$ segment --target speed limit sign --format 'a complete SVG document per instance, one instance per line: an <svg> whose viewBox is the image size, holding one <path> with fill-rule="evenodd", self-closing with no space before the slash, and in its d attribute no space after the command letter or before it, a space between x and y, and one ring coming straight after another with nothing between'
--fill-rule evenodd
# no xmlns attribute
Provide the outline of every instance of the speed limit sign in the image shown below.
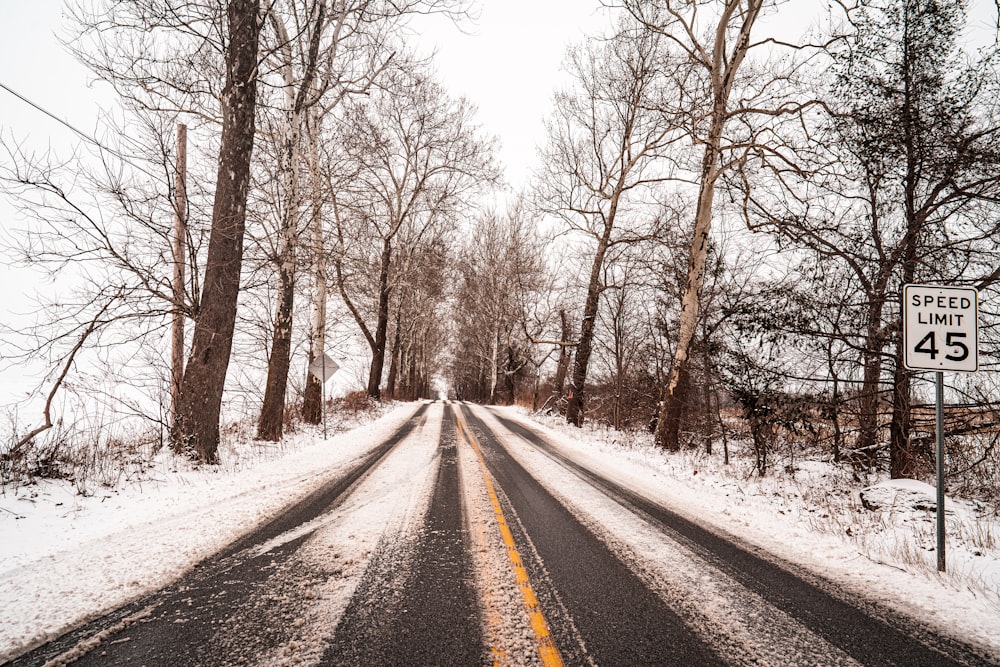
<svg viewBox="0 0 1000 667"><path fill-rule="evenodd" d="M904 365L912 370L955 371L973 372L978 370L978 293L974 288L908 284L903 287L903 323Z"/></svg>

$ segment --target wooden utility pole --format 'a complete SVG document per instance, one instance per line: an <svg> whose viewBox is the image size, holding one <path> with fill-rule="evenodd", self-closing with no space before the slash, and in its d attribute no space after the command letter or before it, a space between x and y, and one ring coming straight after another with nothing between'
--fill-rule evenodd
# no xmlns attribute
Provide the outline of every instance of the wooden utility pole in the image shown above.
<svg viewBox="0 0 1000 667"><path fill-rule="evenodd" d="M171 425L175 423L184 367L184 315L181 308L184 297L184 292L186 253L186 222L187 206L186 183L186 125L177 123L177 159L175 179L175 219L173 245L173 300L171 375Z"/></svg>

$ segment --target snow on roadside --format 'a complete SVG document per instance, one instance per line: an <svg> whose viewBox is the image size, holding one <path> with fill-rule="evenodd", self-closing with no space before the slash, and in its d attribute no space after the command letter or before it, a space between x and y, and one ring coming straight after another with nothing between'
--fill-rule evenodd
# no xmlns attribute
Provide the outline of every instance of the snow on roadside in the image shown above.
<svg viewBox="0 0 1000 667"><path fill-rule="evenodd" d="M641 493L693 521L725 531L746 542L811 570L850 592L885 605L924 622L941 633L983 647L1000 657L1000 549L983 547L990 535L1000 535L998 522L975 516L972 505L948 499L948 573L940 574L935 568L933 513L891 511L883 513L864 510L857 493L834 467L819 462L797 461L801 479L773 476L760 479L721 464L721 458L689 453L669 455L642 441L614 442L620 434L565 426L560 420L537 420L518 408L498 408L504 416L533 424L568 456L620 484Z"/></svg>
<svg viewBox="0 0 1000 667"><path fill-rule="evenodd" d="M167 585L196 564L336 476L389 435L418 409L414 404L401 404L371 424L325 439L315 431L302 432L284 440L278 455L255 454L255 444L239 444L240 463L231 465L193 467L163 454L146 480L114 489L102 489L88 497L79 496L69 482L48 481L0 493L0 661L7 660L101 613Z"/></svg>

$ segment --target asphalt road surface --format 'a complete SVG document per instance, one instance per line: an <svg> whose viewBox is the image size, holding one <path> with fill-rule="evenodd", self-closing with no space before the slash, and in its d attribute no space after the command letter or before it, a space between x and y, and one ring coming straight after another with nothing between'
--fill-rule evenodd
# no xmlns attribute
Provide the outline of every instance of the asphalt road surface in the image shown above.
<svg viewBox="0 0 1000 667"><path fill-rule="evenodd" d="M166 589L100 617L14 660L10 665L343 665L365 667L388 665L981 665L996 664L973 648L945 638L775 558L690 521L568 457L528 426L480 407L439 403L421 406L388 440L376 443L337 480L290 506L281 516L199 566ZM629 544L621 535L642 536L642 544Z"/></svg>

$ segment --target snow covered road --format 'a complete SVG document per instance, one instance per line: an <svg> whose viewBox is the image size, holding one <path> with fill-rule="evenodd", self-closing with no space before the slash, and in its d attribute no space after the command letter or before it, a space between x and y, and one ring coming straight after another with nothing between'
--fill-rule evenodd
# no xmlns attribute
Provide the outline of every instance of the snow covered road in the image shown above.
<svg viewBox="0 0 1000 667"><path fill-rule="evenodd" d="M192 570L181 560L171 581L114 560L112 542L123 541L130 558L140 550L115 530L106 534L108 570L125 569L142 590L117 603L128 603L12 661L11 665L431 665L520 664L685 665L914 665L997 664L986 648L973 647L788 563L747 542L674 512L664 499L621 469L601 464L507 412L466 405L436 403L401 408L374 425L334 442L337 448L275 474L270 483L301 500L243 512L265 519L255 531L219 519L221 542L173 539L193 552L216 551ZM23 561L0 572L0 659L12 657L88 617L76 601L59 623L44 590L56 589L71 570L66 557L51 559L58 575L43 576L44 563ZM86 577L80 567L82 595L114 574ZM99 596L88 616L106 610L114 591ZM227 508L251 496L247 490L233 494ZM153 558L151 571L167 571L170 564ZM46 610L31 616L33 594ZM166 523L183 532L180 514ZM171 535L159 533L155 540L173 544ZM102 553L90 546L82 556ZM147 542L156 533L139 531ZM117 587L119 597L133 589Z"/></svg>

